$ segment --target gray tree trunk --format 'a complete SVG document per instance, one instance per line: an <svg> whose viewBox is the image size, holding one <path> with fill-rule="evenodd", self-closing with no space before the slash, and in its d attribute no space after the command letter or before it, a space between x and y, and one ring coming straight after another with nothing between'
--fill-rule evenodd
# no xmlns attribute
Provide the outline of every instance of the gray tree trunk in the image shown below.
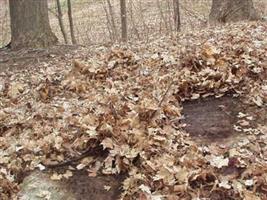
<svg viewBox="0 0 267 200"><path fill-rule="evenodd" d="M56 0L56 2L58 13L58 18L60 27L64 40L66 44L68 43L67 39L67 35L65 29L65 27L63 21L63 16L61 7L60 0Z"/></svg>
<svg viewBox="0 0 267 200"><path fill-rule="evenodd" d="M74 28L72 14L72 9L71 0L67 0L68 8L68 15L69 19L70 29L72 44L77 44L77 43L74 32Z"/></svg>
<svg viewBox="0 0 267 200"><path fill-rule="evenodd" d="M118 34L117 28L115 22L114 16L115 18L115 16L112 5L110 1L111 0L107 0L108 7L109 11L110 19L112 27L113 36L113 40L117 40Z"/></svg>
<svg viewBox="0 0 267 200"><path fill-rule="evenodd" d="M213 0L212 2L212 6L211 11L209 17L210 23L223 23L240 21L245 20L258 20L259 18L254 8L252 0Z"/></svg>
<svg viewBox="0 0 267 200"><path fill-rule="evenodd" d="M120 0L121 17L121 29L122 37L122 41L126 42L127 40L127 15L126 4L126 0Z"/></svg>
<svg viewBox="0 0 267 200"><path fill-rule="evenodd" d="M174 19L175 29L176 31L180 31L181 25L180 11L180 7L179 0L173 0L174 14Z"/></svg>
<svg viewBox="0 0 267 200"><path fill-rule="evenodd" d="M11 49L30 48L45 48L55 44L58 40L52 31L49 22L48 11L48 7L47 0L10 0L9 3L10 7L11 29Z"/></svg>

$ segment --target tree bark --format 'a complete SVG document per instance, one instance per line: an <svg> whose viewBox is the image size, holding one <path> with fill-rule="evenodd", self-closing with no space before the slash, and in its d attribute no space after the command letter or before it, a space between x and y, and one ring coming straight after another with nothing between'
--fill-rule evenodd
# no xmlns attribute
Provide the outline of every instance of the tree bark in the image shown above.
<svg viewBox="0 0 267 200"><path fill-rule="evenodd" d="M253 5L253 4L252 0L213 0L212 2L212 6L211 11L209 17L210 23L214 24L215 23L223 23L240 21L245 20L258 20L259 18Z"/></svg>
<svg viewBox="0 0 267 200"><path fill-rule="evenodd" d="M122 41L126 42L127 40L127 15L126 4L126 0L120 0L121 17L121 29Z"/></svg>
<svg viewBox="0 0 267 200"><path fill-rule="evenodd" d="M68 8L68 15L69 19L70 29L72 44L77 44L77 43L74 32L74 28L72 14L72 9L71 0L67 0Z"/></svg>
<svg viewBox="0 0 267 200"><path fill-rule="evenodd" d="M60 27L64 40L66 44L68 43L67 39L67 35L65 29L63 21L63 16L61 7L60 0L56 0L57 7L58 13L58 15L57 15Z"/></svg>
<svg viewBox="0 0 267 200"><path fill-rule="evenodd" d="M180 11L180 7L179 0L173 0L174 14L174 19L175 29L176 31L180 31L181 25Z"/></svg>
<svg viewBox="0 0 267 200"><path fill-rule="evenodd" d="M47 0L10 0L9 3L10 7L11 29L11 49L30 48L45 48L55 44L58 40L52 31L49 23L48 10L48 5Z"/></svg>
<svg viewBox="0 0 267 200"><path fill-rule="evenodd" d="M117 40L118 34L117 29L114 18L115 17L112 5L110 1L111 0L107 0L108 7L111 21L113 35L113 39L116 40Z"/></svg>

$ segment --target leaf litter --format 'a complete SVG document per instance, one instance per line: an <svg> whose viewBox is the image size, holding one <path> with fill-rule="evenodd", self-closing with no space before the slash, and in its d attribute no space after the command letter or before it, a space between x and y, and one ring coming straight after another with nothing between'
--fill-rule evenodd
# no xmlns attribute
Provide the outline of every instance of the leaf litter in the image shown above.
<svg viewBox="0 0 267 200"><path fill-rule="evenodd" d="M0 199L16 199L16 195L19 190L19 175L36 169L45 170L51 166L56 166L67 161L68 165L75 165L61 174L54 172L50 179L57 180L70 177L75 169L87 169L89 177L99 174L113 175L118 174L128 174L123 183L122 199L205 199L263 199L267 197L267 159L266 124L260 124L248 131L252 117L244 113L239 113L239 122L234 126L241 132L249 132L249 135L230 147L217 146L213 144L200 145L185 132L181 123L182 115L182 103L187 100L192 100L214 96L218 98L230 93L240 98L248 106L254 105L266 108L267 98L267 24L254 22L228 25L224 27L206 29L198 33L181 33L174 38L164 36L147 42L137 42L128 46L115 45L111 48L101 47L92 48L89 57L88 50L82 48L72 53L76 56L66 55L67 62L60 60L39 63L40 68L14 73L6 72L1 74L0 91ZM84 157L82 153L97 147L96 151ZM50 195L45 191L41 195L46 197ZM103 187L109 191L108 186Z"/></svg>

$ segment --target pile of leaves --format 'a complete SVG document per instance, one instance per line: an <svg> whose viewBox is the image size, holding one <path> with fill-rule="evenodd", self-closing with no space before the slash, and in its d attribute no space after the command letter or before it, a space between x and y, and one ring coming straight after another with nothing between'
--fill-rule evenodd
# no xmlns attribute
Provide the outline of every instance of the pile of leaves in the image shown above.
<svg viewBox="0 0 267 200"><path fill-rule="evenodd" d="M242 125L237 127L241 131L247 131L248 135L231 147L213 144L201 145L195 142L183 129L182 118L182 103L187 100L193 100L210 96L220 97L229 93L239 96L245 104L266 107L267 99L267 25L262 23L242 23L204 30L199 33L182 33L173 38L166 37L155 39L149 43L137 42L128 46L115 46L110 49L100 47L95 49L93 55L87 58L83 50L77 52L79 60L54 63L43 63L41 68L15 73L6 72L1 75L0 85L0 199L15 198L21 174L36 169L43 170L78 157L91 149L96 149L94 153L77 161L75 167L62 174L55 174L50 178L57 179L71 176L71 170L87 169L89 177L99 174L128 174L123 183L122 199L196 199L200 198L221 199L263 199L267 197L267 126L259 123L256 129L243 129ZM239 118L245 122L253 119L245 113L240 113Z"/></svg>

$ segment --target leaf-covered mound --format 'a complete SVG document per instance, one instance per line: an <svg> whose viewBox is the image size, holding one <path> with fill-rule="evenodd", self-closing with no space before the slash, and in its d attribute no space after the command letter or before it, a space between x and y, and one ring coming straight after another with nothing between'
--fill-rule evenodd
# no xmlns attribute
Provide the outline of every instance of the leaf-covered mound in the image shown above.
<svg viewBox="0 0 267 200"><path fill-rule="evenodd" d="M236 126L239 130L250 134L231 147L212 144L203 146L194 142L184 130L181 121L182 102L212 96L219 97L229 93L240 97L248 106L255 104L260 107L266 107L267 99L267 25L262 23L243 24L207 29L199 33L183 33L174 38L165 37L145 43L141 42L124 47L118 46L110 49L100 48L95 49L92 57L87 56L83 50L76 52L78 60L68 60L66 65L61 59L56 62L40 63L41 68L15 73L2 73L0 81L0 186L1 199L8 199L15 196L18 189L19 176L27 171L48 168L78 157L83 152L95 151L87 157L68 164L75 164L76 169L87 169L90 176L95 176L100 173L105 174L128 174L124 181L122 199L187 199L200 198L223 199L257 199L266 198L267 190L266 140L267 136L267 128L265 124L258 124L256 129L245 129L241 126ZM255 120L241 112L239 117L245 121ZM51 178L65 177L60 173Z"/></svg>

